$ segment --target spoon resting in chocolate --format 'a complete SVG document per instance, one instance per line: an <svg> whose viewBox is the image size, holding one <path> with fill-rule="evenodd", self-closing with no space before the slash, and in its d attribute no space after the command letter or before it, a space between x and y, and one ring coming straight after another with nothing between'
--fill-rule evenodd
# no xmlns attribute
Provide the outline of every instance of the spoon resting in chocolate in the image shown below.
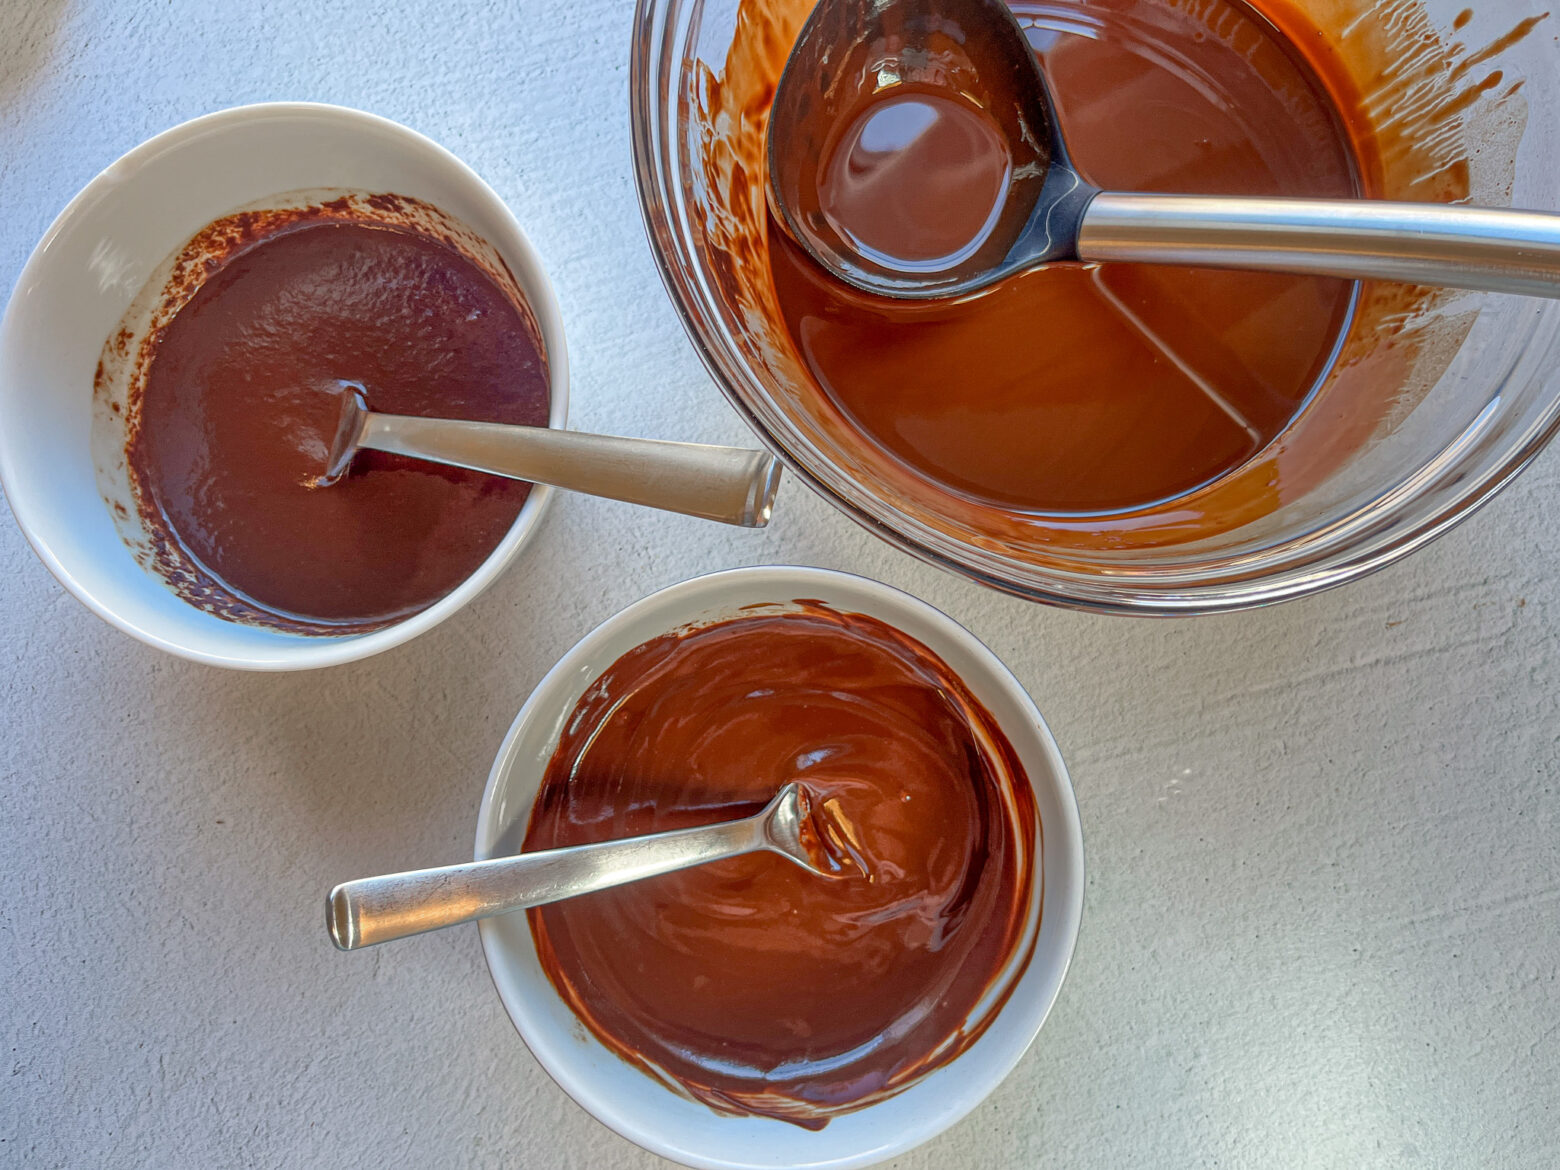
<svg viewBox="0 0 1560 1170"><path fill-rule="evenodd" d="M767 132L768 192L779 221L808 254L835 277L866 292L913 301L973 293L1021 270L1058 261L1116 261L1316 274L1560 298L1560 214L1380 201L1101 192L1072 166L1036 56L1011 11L999 0L820 0L799 34L777 87Z"/></svg>
<svg viewBox="0 0 1560 1170"><path fill-rule="evenodd" d="M333 435L306 487L329 487L346 475L357 452L368 448L752 528L767 525L781 477L781 463L768 452L710 445L588 434L554 428L371 412L363 385L343 380L319 388L334 403L336 418Z"/></svg>
<svg viewBox="0 0 1560 1170"><path fill-rule="evenodd" d="M336 886L327 898L327 930L338 949L350 950L500 914L542 905L695 866L763 851L781 855L817 877L872 879L872 874L826 808L804 784L788 783L759 811L743 819L660 833L524 853L513 856L354 880Z"/></svg>

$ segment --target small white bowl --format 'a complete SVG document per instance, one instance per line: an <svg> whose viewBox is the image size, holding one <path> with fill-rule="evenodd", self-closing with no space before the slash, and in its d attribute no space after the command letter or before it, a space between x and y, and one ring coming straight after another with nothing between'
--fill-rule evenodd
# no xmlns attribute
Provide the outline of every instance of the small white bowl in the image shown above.
<svg viewBox="0 0 1560 1170"><path fill-rule="evenodd" d="M738 616L745 605L815 599L841 611L867 613L920 640L949 665L996 718L1024 765L1034 792L1043 840L1031 920L1040 919L1033 957L992 1025L965 1052L892 1098L840 1116L816 1133L772 1119L724 1116L678 1094L619 1058L590 1035L552 986L539 964L526 914L483 919L479 927L487 962L505 1008L534 1055L566 1092L604 1124L646 1149L689 1166L719 1170L859 1167L887 1159L928 1140L966 1115L1012 1070L1035 1038L1057 995L1073 953L1082 910L1083 866L1081 829L1073 791L1057 747L1031 699L1007 668L967 630L928 604L878 582L816 568L764 567L731 570L695 578L655 593L610 618L572 648L541 681L518 715L495 761L480 807L475 854L479 860L519 849L540 781L567 719L585 690L625 652L675 628Z"/></svg>
<svg viewBox="0 0 1560 1170"><path fill-rule="evenodd" d="M418 614L375 632L334 636L297 635L223 620L187 603L137 561L117 530L98 486L91 446L94 376L101 348L142 286L164 260L208 223L230 212L288 192L320 188L407 195L433 205L491 244L515 276L535 316L551 374L550 426L566 425L569 372L560 313L550 281L512 213L475 172L433 141L394 122L346 108L306 103L272 103L235 108L186 122L138 146L94 178L58 216L24 267L0 325L0 481L18 522L39 556L66 587L99 616L142 641L186 658L228 667L280 670L326 666L366 657L404 642L446 619L498 577L536 528L552 491L534 486L508 534L481 566L453 592Z"/></svg>

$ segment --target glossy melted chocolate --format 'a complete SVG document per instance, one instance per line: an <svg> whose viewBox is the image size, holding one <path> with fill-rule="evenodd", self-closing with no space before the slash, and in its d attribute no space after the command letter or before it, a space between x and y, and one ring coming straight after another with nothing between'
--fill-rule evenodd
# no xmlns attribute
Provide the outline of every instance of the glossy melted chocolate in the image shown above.
<svg viewBox="0 0 1560 1170"><path fill-rule="evenodd" d="M800 612L762 612L652 640L619 659L586 694L567 723L536 800L523 848L544 849L733 819L756 812L785 782L801 781L848 864L839 877L820 877L775 854L750 855L574 899L529 913L538 952L554 986L601 1042L628 1060L721 1111L772 1116L810 1127L894 1092L957 1055L989 1025L995 1005L976 1006L995 987L998 1006L1027 960L1037 826L1029 781L991 715L928 648L874 619L803 602Z"/></svg>
<svg viewBox="0 0 1560 1170"><path fill-rule="evenodd" d="M981 245L997 221L1012 172L1011 160L999 128L983 113L940 92L912 90L901 85L887 98L869 102L850 120L818 174L818 202L821 213L839 236L868 258L894 271L939 270L959 262Z"/></svg>
<svg viewBox="0 0 1560 1170"><path fill-rule="evenodd" d="M318 209L272 213L231 230L249 237L219 264L153 340L128 447L129 465L147 524L163 542L161 560L177 553L176 586L231 617L312 633L372 628L425 609L468 577L504 538L529 491L529 484L376 452L360 453L346 478L329 487L312 486L335 431L340 402L332 391L342 379L364 384L372 410L545 426L549 408L548 371L530 313L490 273L450 242L405 227L338 218Z"/></svg>
<svg viewBox="0 0 1560 1170"><path fill-rule="evenodd" d="M954 304L905 304L856 292L821 271L772 219L767 233L774 286L790 335L820 388L864 436L922 475L981 504L1036 513L1097 513L1133 509L1188 492L1250 459L1290 422L1330 363L1355 295L1353 283L1329 278L1122 265L1058 265L1031 271ZM1347 197L1360 193L1349 137L1318 77L1275 27L1238 0L1182 5L1156 0L1114 0L1085 4L1014 0L1054 92L1057 115L1079 172L1105 190ZM894 117L876 152L865 151L855 130L823 168L820 198L847 225L875 224L887 240L865 240L878 252L921 258L918 251L950 250L989 218L1005 154L975 130L976 116ZM907 101L890 88L859 120L865 133ZM962 197L965 214L929 209ZM907 224L919 218L936 224L917 235Z"/></svg>

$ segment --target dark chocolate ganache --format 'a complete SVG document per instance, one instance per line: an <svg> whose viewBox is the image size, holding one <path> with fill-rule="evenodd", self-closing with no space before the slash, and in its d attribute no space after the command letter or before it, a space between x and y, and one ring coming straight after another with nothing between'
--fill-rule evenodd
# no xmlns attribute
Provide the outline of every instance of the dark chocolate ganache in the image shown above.
<svg viewBox="0 0 1560 1170"><path fill-rule="evenodd" d="M982 1034L1030 957L1037 822L1029 780L995 720L944 663L922 644L873 618L802 603L660 637L624 654L587 692L567 721L532 811L524 849L546 849L733 819L756 812L788 781L800 783L843 859L838 876L818 876L775 854L753 854L592 894L529 912L538 954L555 988L600 1041L620 1056L719 1111L775 1117L816 1129L836 1115L892 1094L955 1057Z"/></svg>
<svg viewBox="0 0 1560 1170"><path fill-rule="evenodd" d="M315 485L338 420L340 402L333 390L346 380L364 385L371 410L544 426L549 416L549 373L536 325L507 272L492 271L447 237L412 226L415 201L376 195L353 214L345 202L297 211L248 213L217 222L189 246L215 253L199 264L200 287L147 339L131 403L128 469L160 563L180 593L230 618L318 634L375 628L416 613L448 594L489 556L515 521L530 484L372 451L360 452L346 477L329 487ZM393 223L371 219L376 207Z"/></svg>

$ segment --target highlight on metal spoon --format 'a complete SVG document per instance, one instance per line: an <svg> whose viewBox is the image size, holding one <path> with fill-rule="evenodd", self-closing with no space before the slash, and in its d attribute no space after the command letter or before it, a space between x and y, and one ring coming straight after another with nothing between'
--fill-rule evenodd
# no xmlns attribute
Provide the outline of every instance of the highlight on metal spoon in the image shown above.
<svg viewBox="0 0 1560 1170"><path fill-rule="evenodd" d="M364 386L347 380L320 389L339 398L339 416L331 448L310 486L325 488L339 481L348 471L354 456L364 448L389 452L746 527L764 527L768 523L781 478L782 463L768 452L740 448L591 434L545 427L385 414L370 411Z"/></svg>
<svg viewBox="0 0 1560 1170"><path fill-rule="evenodd" d="M999 0L819 0L791 51L774 98L768 128L769 199L789 234L827 271L863 291L900 299L935 299L971 293L1030 267L1061 261L1124 261L1376 279L1560 298L1560 213L1389 201L1107 192L1090 185L1072 166L1039 61L1010 10Z"/></svg>
<svg viewBox="0 0 1560 1170"><path fill-rule="evenodd" d="M787 783L761 811L746 818L699 827L355 880L336 886L327 897L327 931L338 949L351 950L450 926L541 905L694 866L759 851L775 852L817 875L838 878L867 872L863 861L836 832L826 808L800 783Z"/></svg>

